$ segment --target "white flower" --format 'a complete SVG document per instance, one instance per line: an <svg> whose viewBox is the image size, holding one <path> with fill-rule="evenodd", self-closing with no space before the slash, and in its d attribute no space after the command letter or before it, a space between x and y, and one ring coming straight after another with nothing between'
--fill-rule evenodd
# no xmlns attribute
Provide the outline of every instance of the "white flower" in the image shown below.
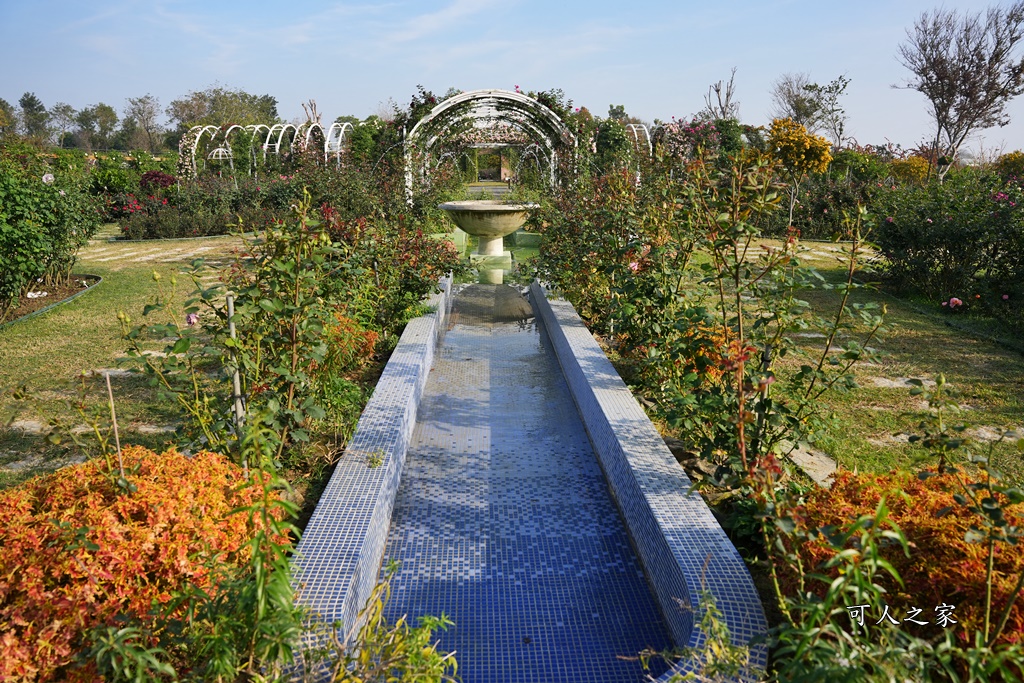
<svg viewBox="0 0 1024 683"><path fill-rule="evenodd" d="M47 173L42 176L42 181L46 184L52 184L55 180L55 176L51 173Z"/></svg>

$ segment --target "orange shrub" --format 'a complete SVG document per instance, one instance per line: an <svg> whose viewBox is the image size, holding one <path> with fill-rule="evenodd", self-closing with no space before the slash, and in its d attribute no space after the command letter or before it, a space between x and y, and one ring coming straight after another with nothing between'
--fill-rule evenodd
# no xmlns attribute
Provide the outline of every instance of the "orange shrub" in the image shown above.
<svg viewBox="0 0 1024 683"><path fill-rule="evenodd" d="M159 456L141 447L129 447L122 451L129 480L138 490L130 494L112 484L102 458L32 479L19 487L0 492L0 680L45 681L89 677L85 672L70 672L74 655L84 645L83 634L94 626L112 623L117 614L145 618L155 601L166 602L186 581L209 589L209 565L219 552L221 562L236 565L245 561L253 531L246 514L229 515L230 510L251 504L262 496L262 487L255 481L246 484L241 469L220 455L204 452L190 458L171 450Z"/></svg>
<svg viewBox="0 0 1024 683"><path fill-rule="evenodd" d="M358 322L340 313L335 313L334 322L326 326L325 334L328 347L328 359L326 365L335 374L347 371L363 365L372 357L379 335L374 331L364 329Z"/></svg>
<svg viewBox="0 0 1024 683"><path fill-rule="evenodd" d="M956 632L963 640L984 626L987 543L967 543L964 535L972 524L980 524L980 517L954 501L953 494L962 490L954 475L933 476L924 481L908 473L892 473L883 476L840 471L831 489L819 489L810 494L794 515L805 530L812 530L825 526L846 527L859 516L873 514L883 494L891 513L890 518L903 532L910 546L909 558L896 544L884 548L883 555L894 565L905 585L899 587L888 574L878 574L875 579L887 589L890 613L906 616L911 606L925 610L917 619L931 621L928 627L906 624L902 628L915 629L913 634L927 637L937 633L933 609L943 603L955 606ZM994 622L1002 614L1019 573L1024 570L1024 548L997 542L995 555L992 612ZM824 539L802 544L797 549L807 571L821 571L821 565L834 554ZM1001 639L1009 643L1024 643L1024 601L1017 599ZM796 589L797 578L791 570L785 577L785 591L791 594ZM1010 524L1022 524L1024 517L1011 508L1005 516ZM826 585L808 580L807 587L824 597ZM883 605L872 605L867 616L877 612L871 623L881 616Z"/></svg>

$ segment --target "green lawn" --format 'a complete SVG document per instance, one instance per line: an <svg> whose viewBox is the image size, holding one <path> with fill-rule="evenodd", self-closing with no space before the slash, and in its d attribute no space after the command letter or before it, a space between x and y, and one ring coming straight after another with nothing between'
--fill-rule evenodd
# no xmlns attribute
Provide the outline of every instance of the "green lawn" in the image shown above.
<svg viewBox="0 0 1024 683"><path fill-rule="evenodd" d="M853 303L873 301L887 305L886 325L888 333L869 345L880 353L877 361L856 366L857 390L829 395L827 403L835 412L839 425L818 445L844 468L877 471L906 467L923 455L923 449L907 442L908 435L922 433L918 426L927 413L927 404L919 397L909 395L912 387L904 381L910 378L931 380L941 373L960 393L961 414L950 417L951 424L964 424L979 448L985 448L996 439L996 429L1020 429L1024 424L1024 355L984 338L999 329L986 320L978 323L976 336L947 324L951 317L942 315L937 306L934 315L922 314L920 305L881 292L859 290L852 299ZM829 253L837 246L814 243L802 258L834 283L843 277L843 266ZM1016 480L1024 480L1024 461L1008 441L995 447L996 461L1001 469ZM839 294L834 291L820 289L801 292L819 315L835 309ZM807 353L824 347L823 339L803 337L798 342ZM971 327L970 320L956 319L957 325ZM791 360L790 368L798 364L798 359Z"/></svg>
<svg viewBox="0 0 1024 683"><path fill-rule="evenodd" d="M29 429L0 428L0 489L80 456L66 439L61 445L52 445L37 431L55 417L70 426L83 427L83 420L66 404L77 400L85 372L92 375L85 380L87 410L103 409L106 404L106 390L101 374L103 370L122 370L111 377L121 440L158 448L170 441L165 430L174 426L173 413L159 400L142 375L127 371L117 312L122 310L139 322L144 305L155 295L154 270L168 280L197 256L225 260L239 240L233 237L134 243L106 241L113 230L109 228L81 252L76 272L101 275L104 282L65 305L0 329L0 388L27 387L36 398L27 403L13 401L9 395L0 396L0 413L10 418L16 410L16 425ZM177 291L184 296L192 288L189 279L178 275Z"/></svg>
<svg viewBox="0 0 1024 683"><path fill-rule="evenodd" d="M940 372L961 392L962 420L983 446L994 437L996 428L1021 428L1024 411L1024 355L947 325L948 316L920 314L918 306L880 292L858 292L854 300L886 303L888 334L871 345L881 353L877 364L862 364L855 369L859 388L845 393L832 393L827 402L839 422L818 445L845 468L878 471L906 467L923 453L907 441L927 412L922 400L911 396L907 378L931 379ZM168 279L198 255L212 260L227 259L238 238L220 238L140 243L112 243L99 238L82 251L78 272L100 274L104 282L66 305L0 329L0 387L26 386L38 396L31 404L17 404L8 396L0 397L0 411L7 414L18 407L17 424L39 428L56 416L69 425L82 425L82 420L65 404L76 399L85 373L126 367L116 311L123 310L139 321L144 304L154 295L153 270ZM171 440L161 429L174 426L174 415L139 374L118 374L112 378L122 441L160 448ZM80 455L66 442L53 446L37 430L0 428L0 489L58 465ZM835 282L843 272L832 251L835 245L811 244L803 259ZM996 447L998 464L1016 480L1024 480L1024 461L1008 443ZM94 375L86 381L88 410L105 410L106 394L101 375ZM821 314L834 309L837 292L818 289L801 294ZM536 247L512 248L518 263L525 265L538 253ZM824 344L820 338L801 337L798 344L809 354ZM190 282L179 276L178 291L187 295ZM985 322L978 330L989 335L995 328ZM799 359L787 360L790 369L799 363ZM959 319L958 324L972 324L971 320Z"/></svg>

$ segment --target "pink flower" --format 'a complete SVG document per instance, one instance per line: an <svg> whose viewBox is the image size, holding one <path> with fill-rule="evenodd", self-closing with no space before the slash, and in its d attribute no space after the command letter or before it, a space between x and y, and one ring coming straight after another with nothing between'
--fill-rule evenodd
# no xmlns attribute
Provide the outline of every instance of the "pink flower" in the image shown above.
<svg viewBox="0 0 1024 683"><path fill-rule="evenodd" d="M630 262L628 266L631 271L635 273L639 271L640 267L639 263L635 261L631 262Z"/></svg>
<svg viewBox="0 0 1024 683"><path fill-rule="evenodd" d="M1009 295L1008 294L1004 294L1003 293L1002 298L1004 301L1009 299Z"/></svg>
<svg viewBox="0 0 1024 683"><path fill-rule="evenodd" d="M190 313L185 316L185 321L188 326L194 326L198 321L199 317L197 313Z"/></svg>
<svg viewBox="0 0 1024 683"><path fill-rule="evenodd" d="M932 219L928 218L926 219L926 223L931 224L933 223Z"/></svg>
<svg viewBox="0 0 1024 683"><path fill-rule="evenodd" d="M886 222L891 223L895 222L894 221L893 216L892 218L891 216L886 218Z"/></svg>

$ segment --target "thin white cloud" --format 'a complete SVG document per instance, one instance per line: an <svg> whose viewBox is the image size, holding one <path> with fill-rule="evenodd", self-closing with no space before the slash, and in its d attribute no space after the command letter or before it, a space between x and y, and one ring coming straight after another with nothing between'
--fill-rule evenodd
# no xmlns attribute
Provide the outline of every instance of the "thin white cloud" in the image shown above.
<svg viewBox="0 0 1024 683"><path fill-rule="evenodd" d="M430 36L451 31L456 25L466 18L489 11L497 4L494 0L455 0L438 11L409 17L395 30L387 35L386 39L391 45L412 42Z"/></svg>
<svg viewBox="0 0 1024 683"><path fill-rule="evenodd" d="M117 20L127 15L131 15L141 3L129 1L108 6L90 14L57 26L55 30L60 33L77 33L97 24L108 24L113 20ZM83 9L89 9L89 4L83 3L79 6Z"/></svg>
<svg viewBox="0 0 1024 683"><path fill-rule="evenodd" d="M513 38L497 38L483 34L472 40L461 40L435 46L428 51L418 51L404 55L405 62L433 71L448 69L464 70L467 64L476 63L490 71L509 69L522 72L539 71L550 71L563 65L580 62L601 54L621 54L628 59L632 57L624 47L645 37L650 31L621 25L615 26L593 23L577 26L570 31L542 32L520 35ZM487 56L486 63L478 61L483 54Z"/></svg>

